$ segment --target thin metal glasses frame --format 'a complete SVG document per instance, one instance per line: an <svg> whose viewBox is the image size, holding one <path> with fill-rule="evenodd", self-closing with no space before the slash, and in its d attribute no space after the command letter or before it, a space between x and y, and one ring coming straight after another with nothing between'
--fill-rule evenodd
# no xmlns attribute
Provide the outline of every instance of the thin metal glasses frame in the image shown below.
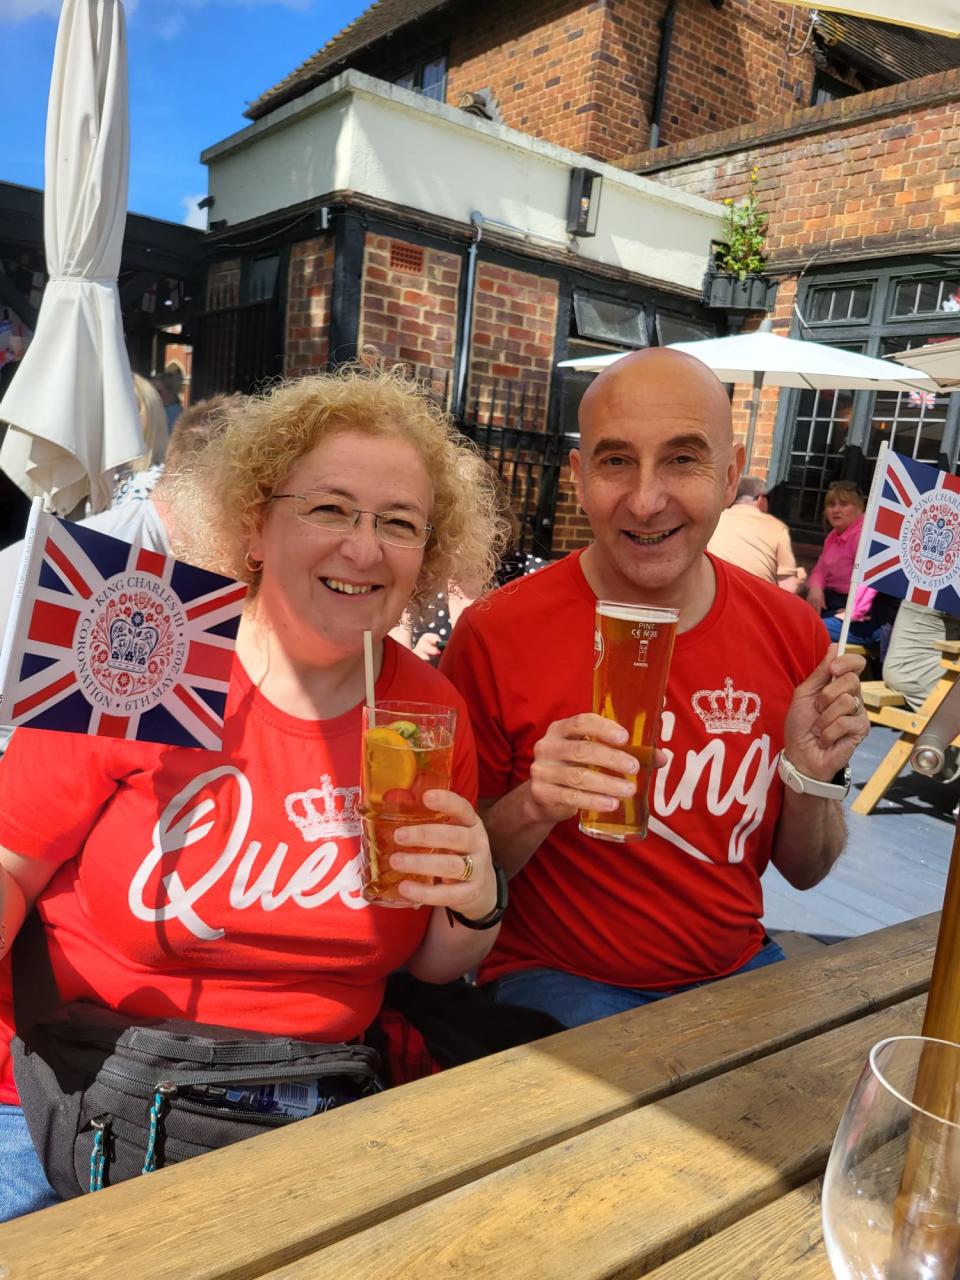
<svg viewBox="0 0 960 1280"><path fill-rule="evenodd" d="M400 513L395 511L377 512L357 507L350 503L341 504L353 514L348 527L322 524L309 519L299 511L296 512L297 518L319 531L334 534L344 534L354 531L358 528L362 514L370 514L373 520L375 536L383 543L405 549L422 549L427 543L434 526L426 522L421 539L400 539L386 535L381 522L387 518L396 518ZM336 495L328 495L318 490L316 494L301 494L287 493L273 494L270 500L291 499L301 502L305 502L316 496L328 496L340 502Z"/></svg>

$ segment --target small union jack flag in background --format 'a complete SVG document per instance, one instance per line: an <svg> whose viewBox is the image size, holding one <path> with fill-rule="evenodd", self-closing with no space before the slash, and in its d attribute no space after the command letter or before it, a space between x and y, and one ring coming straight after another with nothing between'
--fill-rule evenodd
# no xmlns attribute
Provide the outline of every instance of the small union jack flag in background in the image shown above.
<svg viewBox="0 0 960 1280"><path fill-rule="evenodd" d="M14 605L0 657L0 723L215 749L221 745L224 712L237 630L247 588L233 580L36 510L32 512Z"/></svg>
<svg viewBox="0 0 960 1280"><path fill-rule="evenodd" d="M889 450L878 461L878 473L874 478L862 536L861 583L879 591L960 617L960 478Z"/></svg>
<svg viewBox="0 0 960 1280"><path fill-rule="evenodd" d="M926 409L935 407L937 400L936 393L927 391L911 390L908 394L908 402L911 406Z"/></svg>

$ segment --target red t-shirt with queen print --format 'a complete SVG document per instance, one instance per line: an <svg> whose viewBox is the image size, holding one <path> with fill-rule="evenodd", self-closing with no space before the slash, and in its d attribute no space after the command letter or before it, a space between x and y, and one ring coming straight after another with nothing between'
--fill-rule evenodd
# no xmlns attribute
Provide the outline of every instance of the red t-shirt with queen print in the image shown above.
<svg viewBox="0 0 960 1280"><path fill-rule="evenodd" d="M379 1011L386 976L409 960L424 938L430 912L370 906L360 895L359 785L361 709L321 722L301 720L279 711L254 688L239 662L235 660L221 752L20 729L0 764L0 844L24 857L47 861L57 868L38 904L62 1001L89 1000L144 1018L185 1017L195 1021L330 1042L355 1038ZM458 711L452 788L475 804L477 779L473 735L461 696L429 665L388 639L376 697L453 705ZM9 955L0 966L0 1102L17 1102L7 1049L13 1026Z"/></svg>

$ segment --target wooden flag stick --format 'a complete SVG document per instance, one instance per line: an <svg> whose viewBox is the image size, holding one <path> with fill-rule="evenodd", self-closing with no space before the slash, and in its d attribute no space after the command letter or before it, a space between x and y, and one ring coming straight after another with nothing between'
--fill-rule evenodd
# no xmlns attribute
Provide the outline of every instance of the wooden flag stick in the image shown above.
<svg viewBox="0 0 960 1280"><path fill-rule="evenodd" d="M885 440L880 446L864 516L848 593L838 644L838 656L844 654L850 628L855 597L862 580L862 567L867 555L871 535L874 528L886 471L886 456L889 446Z"/></svg>

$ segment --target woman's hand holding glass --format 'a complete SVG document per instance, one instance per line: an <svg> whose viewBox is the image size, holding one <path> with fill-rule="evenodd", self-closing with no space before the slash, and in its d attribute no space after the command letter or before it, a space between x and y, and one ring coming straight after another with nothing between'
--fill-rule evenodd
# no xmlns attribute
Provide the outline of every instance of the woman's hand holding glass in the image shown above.
<svg viewBox="0 0 960 1280"><path fill-rule="evenodd" d="M424 794L424 803L442 817L440 821L399 827L395 833L395 843L410 846L410 852L398 850L392 853L389 860L391 870L436 877L436 883L428 884L403 879L396 888L401 896L412 904L449 908L471 919L480 919L491 913L496 905L497 895L496 879L485 828L478 815L469 802L451 791L432 789ZM418 852L423 848L433 849L430 853Z"/></svg>

